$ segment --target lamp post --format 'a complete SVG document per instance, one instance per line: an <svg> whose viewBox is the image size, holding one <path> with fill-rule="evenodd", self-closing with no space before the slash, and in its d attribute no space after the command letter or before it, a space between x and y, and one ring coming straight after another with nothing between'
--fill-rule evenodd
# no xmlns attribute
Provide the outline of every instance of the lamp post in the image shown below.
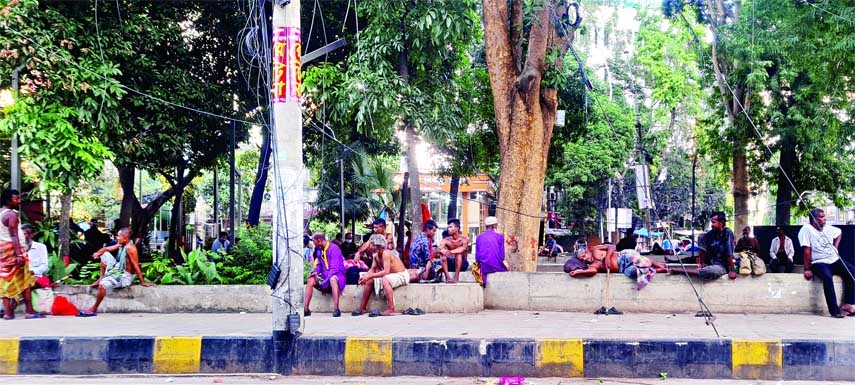
<svg viewBox="0 0 855 385"><path fill-rule="evenodd" d="M11 188L20 191L20 172L18 148L18 143L17 132L12 134L11 143L11 151L10 158L11 168L10 172ZM12 72L12 83L13 99L17 99L20 87L19 80L20 71L27 66L23 64L14 69Z"/></svg>

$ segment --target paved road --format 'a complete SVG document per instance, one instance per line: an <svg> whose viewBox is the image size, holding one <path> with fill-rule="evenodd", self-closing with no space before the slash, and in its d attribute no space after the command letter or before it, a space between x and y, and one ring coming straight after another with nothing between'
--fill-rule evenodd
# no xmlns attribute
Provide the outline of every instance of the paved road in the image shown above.
<svg viewBox="0 0 855 385"><path fill-rule="evenodd" d="M119 376L0 376L0 384L18 384L39 385L43 384L94 385L135 384L144 385L227 384L256 385L289 384L298 385L330 385L334 384L359 385L497 385L498 378L477 378L399 377L334 377L255 375L199 376L134 376L123 375ZM664 381L659 379L598 379L530 378L526 380L525 385L691 385L787 385L852 384L847 382L805 381L767 381L709 380L670 379Z"/></svg>
<svg viewBox="0 0 855 385"><path fill-rule="evenodd" d="M367 317L353 317L348 314L334 319L327 313L315 313L308 318L304 331L304 336L355 336L465 338L591 338L620 339L630 335L642 339L709 338L717 337L712 327L706 325L703 318L693 317L694 309L689 309L686 314L628 314L620 316L600 316L584 313L487 310L473 314L429 314L421 316ZM149 336L270 336L271 314L147 314L143 313L115 314L103 313L94 318L56 317L34 320L17 319L3 322L0 337L28 337L51 336L76 337ZM840 319L815 315L747 314L717 314L714 324L723 338L768 339L855 340L855 317Z"/></svg>

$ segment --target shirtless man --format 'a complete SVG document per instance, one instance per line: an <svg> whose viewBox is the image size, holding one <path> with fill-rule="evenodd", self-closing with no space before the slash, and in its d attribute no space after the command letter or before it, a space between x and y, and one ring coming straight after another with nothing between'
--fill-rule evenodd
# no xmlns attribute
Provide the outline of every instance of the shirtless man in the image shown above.
<svg viewBox="0 0 855 385"><path fill-rule="evenodd" d="M460 221L457 219L449 219L447 229L449 236L443 239L439 246L441 257L442 270L448 283L455 283L459 281L459 276L461 271L466 271L469 266L467 259L469 244L469 238L460 234ZM450 278L448 267L449 264L454 264L455 268L455 273L454 278Z"/></svg>
<svg viewBox="0 0 855 385"><path fill-rule="evenodd" d="M354 254L354 259L358 262L361 258L366 260L366 263L370 264L371 258L363 254L369 253L370 255L370 250L372 247L369 242L364 242ZM385 235L386 231L386 222L383 218L378 218L372 223L373 229L373 234Z"/></svg>
<svg viewBox="0 0 855 385"><path fill-rule="evenodd" d="M387 309L381 313L374 309L369 316L390 316L396 313L393 289L406 285L411 281L411 275L399 258L386 248L386 238L380 234L373 234L369 240L370 246L369 251L374 254L372 268L359 278L358 284L364 286L360 308L352 313L353 316L360 316L366 312L368 301L372 291L376 291L378 297L382 291L386 298Z"/></svg>
<svg viewBox="0 0 855 385"><path fill-rule="evenodd" d="M617 253L615 245L609 244L602 244L591 248L579 254L577 258L588 265L587 269L574 270L569 273L571 277L588 277L596 275L599 272L609 272L624 273L620 270L619 261L620 258L641 258L638 264L642 267L653 267L657 273L667 272L667 266L663 263L651 261L645 257L641 257L635 250L629 249Z"/></svg>
<svg viewBox="0 0 855 385"><path fill-rule="evenodd" d="M130 240L131 233L129 228L123 228L118 231L117 235L118 241L117 245L102 248L93 254L93 258L102 258L101 271L101 277L92 285L97 285L98 291L95 303L89 310L80 312L77 316L88 317L97 315L97 311L100 304L106 295L108 289L112 290L132 286L136 274L140 281L140 285L146 287L153 286L153 284L146 282L138 262L138 254L136 246ZM117 258L106 252L118 250L118 256Z"/></svg>

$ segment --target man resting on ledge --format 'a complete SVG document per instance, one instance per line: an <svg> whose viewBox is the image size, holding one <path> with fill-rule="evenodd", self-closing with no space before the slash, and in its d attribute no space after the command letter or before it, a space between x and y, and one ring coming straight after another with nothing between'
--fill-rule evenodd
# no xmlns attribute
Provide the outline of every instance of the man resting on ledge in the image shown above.
<svg viewBox="0 0 855 385"><path fill-rule="evenodd" d="M612 272L621 273L631 278L638 279L639 290L645 286L652 278L655 273L667 272L667 266L663 263L651 261L648 257L641 256L636 250L628 249L617 252L615 246L611 244L602 244L588 249L580 253L577 258L587 266L587 268L573 270L568 273L572 277L589 277L595 275L599 272Z"/></svg>
<svg viewBox="0 0 855 385"><path fill-rule="evenodd" d="M146 282L139 266L137 248L130 240L131 233L129 228L121 228L117 234L118 243L114 246L104 247L93 254L93 258L101 260L101 277L91 286L98 287L98 291L95 303L89 310L80 312L77 316L86 317L96 316L98 308L106 295L108 289L113 290L131 286L134 280L134 273L138 276L141 286L147 287L154 285ZM118 251L117 258L106 251Z"/></svg>

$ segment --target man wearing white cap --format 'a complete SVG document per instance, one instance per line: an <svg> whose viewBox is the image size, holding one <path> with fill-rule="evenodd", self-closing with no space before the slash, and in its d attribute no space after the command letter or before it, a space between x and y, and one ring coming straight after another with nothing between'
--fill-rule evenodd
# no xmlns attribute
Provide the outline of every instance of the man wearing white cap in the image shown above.
<svg viewBox="0 0 855 385"><path fill-rule="evenodd" d="M498 223L497 218L493 216L489 216L484 221L486 230L476 238L476 260L480 268L484 286L486 286L488 275L497 272L503 272L508 271L504 263L505 257L504 238L502 234L496 231L496 228Z"/></svg>
<svg viewBox="0 0 855 385"><path fill-rule="evenodd" d="M360 308L352 313L353 317L364 314L367 310L368 301L372 291L375 291L378 296L385 294L387 305L387 309L381 312L372 309L370 316L388 316L396 314L393 289L408 284L411 278L410 273L399 258L389 250L386 249L386 239L384 235L374 233L369 240L370 246L368 250L373 254L373 263L371 269L366 273L360 276L358 284L364 286Z"/></svg>

